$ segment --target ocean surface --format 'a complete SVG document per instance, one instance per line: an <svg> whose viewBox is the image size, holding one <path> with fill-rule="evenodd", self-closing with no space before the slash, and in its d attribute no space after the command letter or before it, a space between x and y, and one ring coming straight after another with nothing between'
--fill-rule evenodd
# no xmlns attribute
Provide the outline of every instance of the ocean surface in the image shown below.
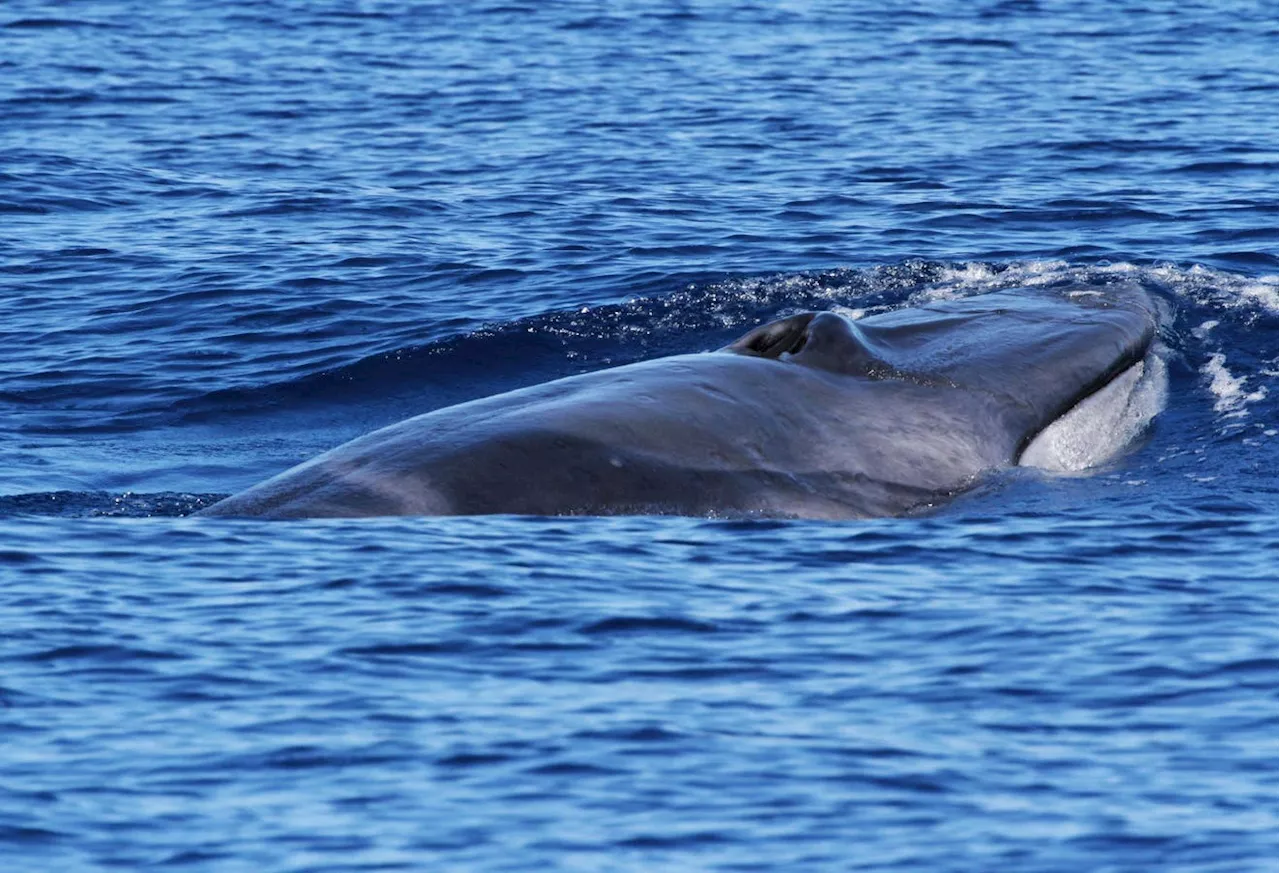
<svg viewBox="0 0 1280 873"><path fill-rule="evenodd" d="M5 0L0 6L0 860L5 873L84 871L1257 871L1277 868L1277 40L1275 4L1234 0L930 0L926 2L548 2ZM911 517L837 523L696 518L415 518L277 523L190 518L190 512L354 436L423 411L579 372L721 345L763 321L808 308L866 313L1002 288L1140 282L1160 301L1169 390L1164 410L1126 452L1082 476L1008 469L951 503Z"/></svg>

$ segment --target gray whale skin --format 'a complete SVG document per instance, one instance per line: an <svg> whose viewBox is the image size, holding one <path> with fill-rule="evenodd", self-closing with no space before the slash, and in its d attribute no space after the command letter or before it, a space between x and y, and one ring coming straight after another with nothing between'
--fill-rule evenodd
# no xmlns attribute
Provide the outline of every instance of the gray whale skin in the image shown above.
<svg viewBox="0 0 1280 873"><path fill-rule="evenodd" d="M673 356L571 377L433 411L362 436L203 510L203 516L326 517L493 514L570 515L673 514L698 516L848 518L893 515L932 505L975 485L984 473L1014 464L1035 434L1146 355L1155 333L1155 305L1137 285L1002 291L893 311L854 321L830 312L798 314L761 326L720 351Z"/></svg>

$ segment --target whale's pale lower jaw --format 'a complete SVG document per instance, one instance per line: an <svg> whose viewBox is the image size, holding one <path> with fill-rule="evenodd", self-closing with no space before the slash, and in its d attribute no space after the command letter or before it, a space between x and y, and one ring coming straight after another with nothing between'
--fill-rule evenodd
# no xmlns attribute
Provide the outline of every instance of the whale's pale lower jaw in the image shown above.
<svg viewBox="0 0 1280 873"><path fill-rule="evenodd" d="M1099 467L1121 455L1147 432L1155 418L1166 406L1168 391L1168 378L1164 349L1149 345L1146 356L1119 373L1099 389L1083 397L1068 410L1030 438L1018 454L1017 465L1061 473L1077 473Z"/></svg>
<svg viewBox="0 0 1280 873"><path fill-rule="evenodd" d="M758 328L721 352L677 356L564 379L428 413L359 438L204 510L210 516L291 517L493 514L552 515L658 514L835 518L893 515L933 506L970 487L990 470L1046 456L1043 437L1082 408L1121 410L1114 386L1138 383L1131 376L1149 352L1156 327L1152 302L1137 288L1080 292L1015 291L931 304L852 322L830 313L802 313Z"/></svg>

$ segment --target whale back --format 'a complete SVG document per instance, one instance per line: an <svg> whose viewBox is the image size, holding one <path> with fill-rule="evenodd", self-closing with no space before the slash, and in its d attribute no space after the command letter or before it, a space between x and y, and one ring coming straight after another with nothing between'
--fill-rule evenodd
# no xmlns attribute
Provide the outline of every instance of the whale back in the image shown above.
<svg viewBox="0 0 1280 873"><path fill-rule="evenodd" d="M205 510L212 515L312 516L499 513L753 515L835 518L889 515L932 504L972 485L983 471L1016 462L1023 447L1047 424L1144 354L1155 327L1150 305L1140 292L1092 296L1022 291L931 303L854 322L832 313L806 313L760 327L720 352L681 355L570 377L420 415L354 440Z"/></svg>

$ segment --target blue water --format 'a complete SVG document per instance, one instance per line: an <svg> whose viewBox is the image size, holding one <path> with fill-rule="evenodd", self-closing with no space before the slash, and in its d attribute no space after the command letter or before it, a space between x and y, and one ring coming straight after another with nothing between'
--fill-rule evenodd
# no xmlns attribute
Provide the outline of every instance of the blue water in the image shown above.
<svg viewBox="0 0 1280 873"><path fill-rule="evenodd" d="M412 3L405 0L4 2L0 7L0 857L4 871L707 870L1274 871L1277 857L1277 37L1274 5L1226 0L831 2ZM191 511L369 429L444 405L586 370L720 345L758 323L805 307L867 312L1006 287L1138 281L1162 302L1169 403L1139 444L1089 476L1006 471L949 505L917 517L851 523L509 517L270 523L184 518Z"/></svg>

